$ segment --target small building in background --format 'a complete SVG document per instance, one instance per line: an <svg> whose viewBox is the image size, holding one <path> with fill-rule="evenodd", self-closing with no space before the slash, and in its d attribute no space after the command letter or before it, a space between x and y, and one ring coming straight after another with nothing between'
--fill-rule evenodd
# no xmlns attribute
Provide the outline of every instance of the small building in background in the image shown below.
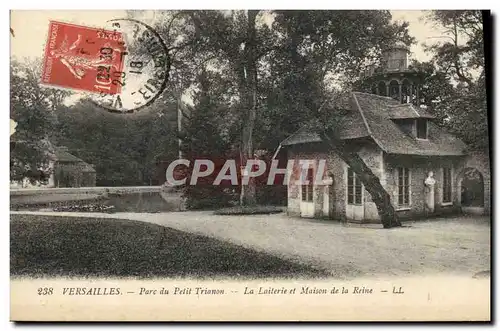
<svg viewBox="0 0 500 331"><path fill-rule="evenodd" d="M69 153L67 147L60 146L58 147L54 147L54 152L51 156L51 162L52 174L49 178L48 187L91 187L96 186L96 170L94 169L92 164L89 164L75 156Z"/></svg>

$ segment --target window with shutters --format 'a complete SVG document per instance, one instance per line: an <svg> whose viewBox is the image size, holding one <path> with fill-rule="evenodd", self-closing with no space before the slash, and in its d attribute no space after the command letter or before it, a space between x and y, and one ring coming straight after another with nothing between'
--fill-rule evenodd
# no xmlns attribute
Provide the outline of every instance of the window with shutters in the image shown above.
<svg viewBox="0 0 500 331"><path fill-rule="evenodd" d="M302 201L308 202L312 202L313 200L313 169L308 167L306 177L307 184L303 184L302 187Z"/></svg>
<svg viewBox="0 0 500 331"><path fill-rule="evenodd" d="M411 181L410 173L410 169L402 167L397 168L398 174L398 205L401 207L409 207L410 205L410 179Z"/></svg>
<svg viewBox="0 0 500 331"><path fill-rule="evenodd" d="M451 203L452 201L452 185L451 172L451 168L443 168L443 178L442 182L443 188L442 186L443 193L443 197L442 202L445 203Z"/></svg>
<svg viewBox="0 0 500 331"><path fill-rule="evenodd" d="M362 203L362 184L360 180L351 168L348 168L348 177L347 186L348 204L355 205L361 205Z"/></svg>

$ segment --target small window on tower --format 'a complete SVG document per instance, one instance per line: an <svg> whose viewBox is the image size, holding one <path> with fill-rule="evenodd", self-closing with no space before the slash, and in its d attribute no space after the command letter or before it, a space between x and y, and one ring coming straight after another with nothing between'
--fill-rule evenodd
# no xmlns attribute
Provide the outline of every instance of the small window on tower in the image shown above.
<svg viewBox="0 0 500 331"><path fill-rule="evenodd" d="M418 118L416 122L417 128L417 138L420 139L428 139L428 132L427 123L427 119Z"/></svg>

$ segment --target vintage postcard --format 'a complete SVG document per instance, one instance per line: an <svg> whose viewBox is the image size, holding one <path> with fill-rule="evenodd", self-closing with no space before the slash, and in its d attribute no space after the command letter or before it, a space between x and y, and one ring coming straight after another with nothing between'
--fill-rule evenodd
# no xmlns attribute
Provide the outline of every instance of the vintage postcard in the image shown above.
<svg viewBox="0 0 500 331"><path fill-rule="evenodd" d="M491 321L491 177L487 85L490 70L491 20L489 11L469 10L396 11L392 10L176 10L10 11L10 319L14 321Z"/></svg>

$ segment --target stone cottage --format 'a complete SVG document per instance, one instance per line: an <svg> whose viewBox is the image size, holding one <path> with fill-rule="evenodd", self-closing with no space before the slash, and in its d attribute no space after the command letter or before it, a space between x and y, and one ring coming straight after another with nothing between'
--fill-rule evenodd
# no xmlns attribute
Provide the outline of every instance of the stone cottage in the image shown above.
<svg viewBox="0 0 500 331"><path fill-rule="evenodd" d="M346 115L342 117L338 134L348 147L356 152L379 179L391 198L391 202L401 218L407 218L464 211L490 213L490 178L489 159L487 155L471 152L465 143L434 123L434 118L422 108L411 103L418 99L419 87L419 75L407 68L407 50L400 47L384 53L383 69L371 72L364 80L368 85L368 92L352 92L346 106ZM301 173L300 165L296 161L288 185L288 214L297 216L342 219L363 222L379 222L377 207L356 175L339 156L334 153L323 143L318 135L303 128L282 142L281 147L286 150L288 160L313 160L306 173L308 180L316 177L320 160L326 160L326 170L320 175L324 180L318 183L312 180L306 185L295 184Z"/></svg>
<svg viewBox="0 0 500 331"><path fill-rule="evenodd" d="M10 180L10 188L48 187L91 187L96 186L96 171L91 164L87 163L81 159L69 153L67 147L63 146L53 146L49 141L45 141L47 148L46 152L48 159L48 168L34 169L23 178L17 179ZM17 146L21 146L26 149L30 147L29 143L24 140L16 139L15 134L10 136L10 147L11 151ZM50 173L46 170L51 169Z"/></svg>
<svg viewBox="0 0 500 331"><path fill-rule="evenodd" d="M54 152L51 156L50 167L54 170L48 180L48 187L92 187L96 186L96 172L92 165L87 163L75 156L69 153L67 148L63 146L54 147Z"/></svg>

